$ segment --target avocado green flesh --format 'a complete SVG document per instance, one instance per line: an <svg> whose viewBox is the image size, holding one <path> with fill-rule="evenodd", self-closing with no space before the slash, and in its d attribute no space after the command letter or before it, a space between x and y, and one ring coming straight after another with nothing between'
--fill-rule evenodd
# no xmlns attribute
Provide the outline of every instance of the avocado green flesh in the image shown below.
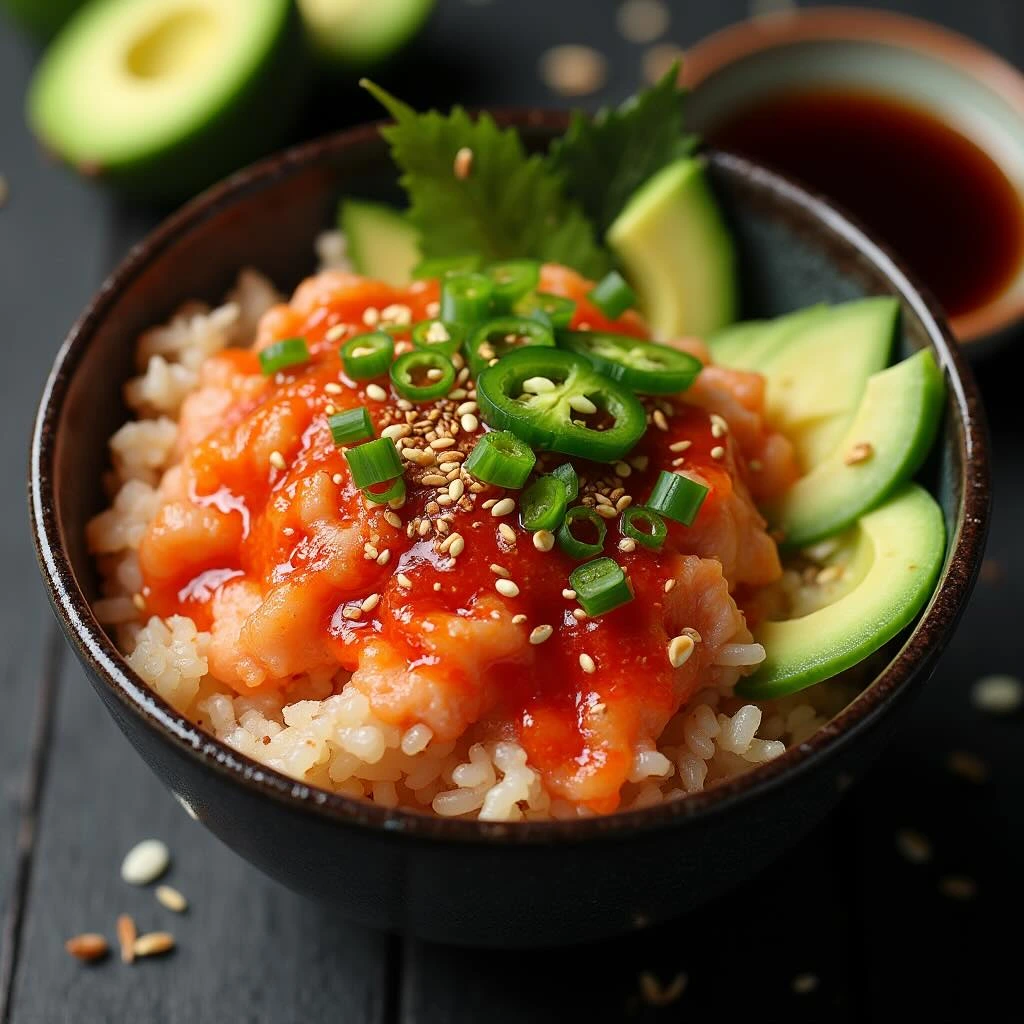
<svg viewBox="0 0 1024 1024"><path fill-rule="evenodd" d="M412 270L421 260L417 232L399 212L384 204L347 198L341 205L339 219L341 228L346 237L349 255L357 272L365 276L388 283L394 287L405 287L412 279Z"/></svg>
<svg viewBox="0 0 1024 1024"><path fill-rule="evenodd" d="M734 320L737 294L734 246L706 177L704 160L698 157L681 159L665 167L635 192L607 232L607 243L620 262L636 293L640 309L656 337L664 339L690 334L705 336Z"/></svg>
<svg viewBox="0 0 1024 1024"><path fill-rule="evenodd" d="M803 326L817 321L829 312L827 306L820 305L804 309L767 321L749 321L728 326L710 336L706 342L715 364L734 369L760 371L765 361L776 353L797 330Z"/></svg>
<svg viewBox="0 0 1024 1024"><path fill-rule="evenodd" d="M287 132L303 94L308 63L298 16L289 0L110 0L93 0L72 17L45 54L30 84L27 106L31 128L47 148L84 173L103 177L131 194L148 199L181 199L277 145Z"/></svg>
<svg viewBox="0 0 1024 1024"><path fill-rule="evenodd" d="M298 0L298 6L317 51L324 59L350 70L365 70L393 55L419 31L432 11L436 0Z"/></svg>
<svg viewBox="0 0 1024 1024"><path fill-rule="evenodd" d="M764 646L767 657L754 674L740 681L735 691L745 698L768 699L793 693L834 676L860 662L895 636L914 619L933 591L945 552L945 531L941 509L925 490L912 483L904 485L889 501L860 519L851 571L864 573L858 584L832 604L797 619L764 623L755 632L755 639Z"/></svg>
<svg viewBox="0 0 1024 1024"><path fill-rule="evenodd" d="M0 0L0 6L28 31L40 39L50 39L86 0Z"/></svg>
<svg viewBox="0 0 1024 1024"><path fill-rule="evenodd" d="M901 483L909 479L921 465L930 448L938 428L944 396L944 380L930 350L924 350L870 378L857 414L832 453L786 491L781 500L764 510L770 522L783 532L786 547L802 547L845 529L863 513L879 504ZM868 457L848 465L848 460L859 446L866 446Z"/></svg>
<svg viewBox="0 0 1024 1024"><path fill-rule="evenodd" d="M887 297L858 300L835 306L816 317L808 317L771 352L764 356L758 368L767 377L766 410L767 421L788 436L796 448L798 460L805 471L817 465L836 448L857 410L870 376L887 367L898 321L899 305L896 299Z"/></svg>

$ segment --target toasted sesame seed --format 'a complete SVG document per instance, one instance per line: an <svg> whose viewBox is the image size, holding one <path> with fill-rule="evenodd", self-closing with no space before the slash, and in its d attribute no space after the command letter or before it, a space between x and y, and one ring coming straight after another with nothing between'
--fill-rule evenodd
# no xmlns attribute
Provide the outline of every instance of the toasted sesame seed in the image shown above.
<svg viewBox="0 0 1024 1024"><path fill-rule="evenodd" d="M441 584L438 580L438 582L433 583L432 588L434 592L440 592L441 588Z"/></svg>
<svg viewBox="0 0 1024 1024"><path fill-rule="evenodd" d="M575 600L577 596L577 592L573 589L568 588L564 588L561 593L563 598L567 600Z"/></svg>
<svg viewBox="0 0 1024 1024"><path fill-rule="evenodd" d="M121 961L126 964L132 964L135 955L134 946L137 935L137 930L133 917L128 914L120 914L116 922L116 931L120 949Z"/></svg>
<svg viewBox="0 0 1024 1024"><path fill-rule="evenodd" d="M366 386L365 392L367 397L375 401L381 402L386 401L388 395L382 387L374 382Z"/></svg>
<svg viewBox="0 0 1024 1024"><path fill-rule="evenodd" d="M452 447L457 443L455 439L451 437L440 437L430 442L430 447L436 451L444 450Z"/></svg>
<svg viewBox="0 0 1024 1024"><path fill-rule="evenodd" d="M579 656L579 664L582 670L587 674L593 674L596 670L596 665L592 657L586 653L581 653Z"/></svg>
<svg viewBox="0 0 1024 1024"><path fill-rule="evenodd" d="M518 613L512 617L511 622L516 625L521 624L527 620L527 615L522 613Z"/></svg>
<svg viewBox="0 0 1024 1024"><path fill-rule="evenodd" d="M371 543L365 542L363 548L365 557L369 560L373 560L377 558L379 552L376 546Z"/></svg>
<svg viewBox="0 0 1024 1024"><path fill-rule="evenodd" d="M337 410L333 404L329 403L325 405L324 412L328 417L333 416Z"/></svg>
<svg viewBox="0 0 1024 1024"><path fill-rule="evenodd" d="M453 500L457 500L461 498L465 491L465 483L460 479L455 479L448 484L448 494Z"/></svg>
<svg viewBox="0 0 1024 1024"><path fill-rule="evenodd" d="M667 594L675 587L676 583L676 579L669 579L665 581L664 588L664 592Z"/></svg>
<svg viewBox="0 0 1024 1024"><path fill-rule="evenodd" d="M513 581L509 579L499 578L495 583L495 589L504 596L511 598L517 597L520 592L518 585Z"/></svg>
<svg viewBox="0 0 1024 1024"><path fill-rule="evenodd" d="M636 550L636 541L630 537L623 537L618 543L618 549L623 552L630 553Z"/></svg>
<svg viewBox="0 0 1024 1024"><path fill-rule="evenodd" d="M600 52L588 46L576 44L560 44L542 53L539 70L541 78L551 90L564 96L583 96L597 91L603 84L607 75L607 61Z"/></svg>
<svg viewBox="0 0 1024 1024"><path fill-rule="evenodd" d="M440 311L440 304L437 300L429 302L425 309L426 315L429 317L435 317L439 315Z"/></svg>
<svg viewBox="0 0 1024 1024"><path fill-rule="evenodd" d="M381 432L381 436L396 441L409 436L413 429L407 424L402 423L400 424L392 424L385 428Z"/></svg>
<svg viewBox="0 0 1024 1024"><path fill-rule="evenodd" d="M710 452L711 457L716 460L720 460L724 458L727 450L722 446L714 446Z"/></svg>
<svg viewBox="0 0 1024 1024"><path fill-rule="evenodd" d="M508 544L514 546L517 542L517 537L514 529L505 523L500 523L498 526L498 532L501 538Z"/></svg>
<svg viewBox="0 0 1024 1024"><path fill-rule="evenodd" d="M616 517L618 513L616 511L615 507L610 505L596 505L594 511L601 517L607 519L612 519Z"/></svg>
<svg viewBox="0 0 1024 1024"><path fill-rule="evenodd" d="M478 430L479 426L479 421L476 415L472 413L461 414L460 421L461 428L468 433L472 433Z"/></svg>
<svg viewBox="0 0 1024 1024"><path fill-rule="evenodd" d="M379 323L380 317L380 311L374 307L369 307L363 311L362 320L366 326L374 327Z"/></svg>
<svg viewBox="0 0 1024 1024"><path fill-rule="evenodd" d="M384 514L385 521L395 529L401 529L403 524L401 518L392 510L388 509Z"/></svg>
<svg viewBox="0 0 1024 1024"><path fill-rule="evenodd" d="M988 778L989 770L985 762L975 755L965 751L954 751L948 756L947 767L951 772L973 783L982 783Z"/></svg>
<svg viewBox="0 0 1024 1024"><path fill-rule="evenodd" d="M467 147L461 147L456 154L453 163L453 172L456 178L460 180L465 180L471 175L473 160L473 150Z"/></svg>
<svg viewBox="0 0 1024 1024"><path fill-rule="evenodd" d="M532 538L532 542L535 549L541 552L550 552L553 548L555 542L555 538L553 533L547 530L540 530L533 533Z"/></svg>
<svg viewBox="0 0 1024 1024"><path fill-rule="evenodd" d="M170 854L166 844L156 839L147 839L139 843L130 850L123 859L121 867L121 876L124 881L133 885L145 885L157 880L167 869L170 862Z"/></svg>
<svg viewBox="0 0 1024 1024"><path fill-rule="evenodd" d="M155 896L158 902L165 907L177 913L182 913L186 911L188 907L188 901L180 891L171 886L164 884L156 887Z"/></svg>
<svg viewBox="0 0 1024 1024"><path fill-rule="evenodd" d="M844 463L847 465L854 465L870 460L874 453L874 446L869 442L864 441L853 444L844 457Z"/></svg>
<svg viewBox="0 0 1024 1024"><path fill-rule="evenodd" d="M447 477L443 475L431 473L432 474L426 474L422 477L420 482L427 486L442 486L447 484Z"/></svg>
<svg viewBox="0 0 1024 1024"><path fill-rule="evenodd" d="M515 502L513 498L509 497L505 497L495 503L490 510L492 516L498 518L502 517L509 514L515 510Z"/></svg>
<svg viewBox="0 0 1024 1024"><path fill-rule="evenodd" d="M325 340L332 342L337 340L343 336L346 333L347 329L346 325L341 322L330 327L325 333Z"/></svg>
<svg viewBox="0 0 1024 1024"><path fill-rule="evenodd" d="M95 933L83 933L68 939L65 943L65 950L77 959L84 962L93 962L106 956L109 951L108 943L102 935Z"/></svg>
<svg viewBox="0 0 1024 1024"><path fill-rule="evenodd" d="M269 462L271 466L279 470L284 470L286 467L286 463L282 454L278 450L273 450L269 456Z"/></svg>
<svg viewBox="0 0 1024 1024"><path fill-rule="evenodd" d="M134 953L136 957L144 957L162 954L170 951L174 948L175 940L169 932L152 932L141 936L134 942Z"/></svg>
<svg viewBox="0 0 1024 1024"><path fill-rule="evenodd" d="M554 391L556 387L555 383L547 377L541 376L534 376L524 380L521 386L523 391L530 394L539 394L550 393Z"/></svg>
<svg viewBox="0 0 1024 1024"><path fill-rule="evenodd" d="M997 674L983 677L976 681L972 688L972 700L976 707L991 714L1010 714L1017 711L1024 700L1024 684L1017 678L1004 674Z"/></svg>
<svg viewBox="0 0 1024 1024"><path fill-rule="evenodd" d="M581 608L577 608L572 611L573 616L577 619L581 621L587 618L586 612Z"/></svg>
<svg viewBox="0 0 1024 1024"><path fill-rule="evenodd" d="M607 495L599 491L596 491L593 496L597 504L602 505L611 506L613 503Z"/></svg>
<svg viewBox="0 0 1024 1024"><path fill-rule="evenodd" d="M675 452L683 452L690 448L693 442L690 440L683 440L672 443L669 447L670 451Z"/></svg>
<svg viewBox="0 0 1024 1024"><path fill-rule="evenodd" d="M455 533L449 538L448 553L451 557L456 558L465 550L465 541L461 534Z"/></svg>
<svg viewBox="0 0 1024 1024"><path fill-rule="evenodd" d="M367 613L372 611L376 608L380 601L380 593L373 593L363 600L360 606L363 612Z"/></svg>
<svg viewBox="0 0 1024 1024"><path fill-rule="evenodd" d="M728 423L722 416L716 413L710 413L711 430L712 436L717 439L724 437L728 432Z"/></svg>
<svg viewBox="0 0 1024 1024"><path fill-rule="evenodd" d="M634 468L641 472L645 471L648 467L649 463L649 457L646 455L639 455L630 458L629 461Z"/></svg>
<svg viewBox="0 0 1024 1024"><path fill-rule="evenodd" d="M444 371L437 367L427 370L426 375L427 380L434 381L440 380L444 375Z"/></svg>
<svg viewBox="0 0 1024 1024"><path fill-rule="evenodd" d="M925 836L918 832L910 829L903 829L897 832L895 839L897 849L901 856L910 863L921 864L928 862L932 856L932 846Z"/></svg>
<svg viewBox="0 0 1024 1024"><path fill-rule="evenodd" d="M477 403L474 401L466 401L457 406L456 413L461 416L476 413L478 409Z"/></svg>
<svg viewBox="0 0 1024 1024"><path fill-rule="evenodd" d="M632 504L633 500L631 495L624 494L619 497L614 506L617 512L622 512Z"/></svg>
<svg viewBox="0 0 1024 1024"><path fill-rule="evenodd" d="M412 315L410 307L403 304L397 303L386 306L380 313L381 319L399 325L406 325L410 323Z"/></svg>
<svg viewBox="0 0 1024 1024"><path fill-rule="evenodd" d="M655 426L660 430L664 432L668 432L668 424L664 413L660 409L656 409L652 415L652 420Z"/></svg>
<svg viewBox="0 0 1024 1024"><path fill-rule="evenodd" d="M544 624L536 627L531 631L529 638L530 645L538 645L544 643L553 635L553 626L549 624Z"/></svg>
<svg viewBox="0 0 1024 1024"><path fill-rule="evenodd" d="M351 621L357 621L361 619L362 613L361 608L353 605L349 605L344 608L342 614L345 619Z"/></svg>
<svg viewBox="0 0 1024 1024"><path fill-rule="evenodd" d="M324 386L324 391L329 394L334 395L340 395L344 390L341 385L335 382L327 382Z"/></svg>
<svg viewBox="0 0 1024 1024"><path fill-rule="evenodd" d="M386 549L380 553L375 562L380 566L385 566L390 561L391 555L390 549Z"/></svg>
<svg viewBox="0 0 1024 1024"><path fill-rule="evenodd" d="M632 468L624 461L620 461L616 463L615 462L614 471L617 476L624 478L630 476L632 472Z"/></svg>
<svg viewBox="0 0 1024 1024"><path fill-rule="evenodd" d="M395 577L397 585L402 588L411 589L412 585L411 579L405 574L400 572Z"/></svg>
<svg viewBox="0 0 1024 1024"><path fill-rule="evenodd" d="M499 577L510 578L511 574L507 568L496 563L491 563L489 567L491 572Z"/></svg>
<svg viewBox="0 0 1024 1024"><path fill-rule="evenodd" d="M672 639L668 646L668 657L670 662L674 668L679 668L688 660L694 649L695 645L693 640L688 634L680 634Z"/></svg>

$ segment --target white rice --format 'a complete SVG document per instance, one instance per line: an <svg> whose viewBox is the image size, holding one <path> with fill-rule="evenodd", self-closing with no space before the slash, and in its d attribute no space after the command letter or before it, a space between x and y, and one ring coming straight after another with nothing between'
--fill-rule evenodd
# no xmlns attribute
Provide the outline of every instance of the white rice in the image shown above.
<svg viewBox="0 0 1024 1024"><path fill-rule="evenodd" d="M592 812L549 795L520 745L509 741L482 741L471 732L456 743L439 742L425 723L401 730L376 718L365 695L346 684L346 673L298 679L287 694L240 696L208 673L209 635L183 616L145 618L133 599L142 586L136 549L161 503L161 492L175 487L178 429L175 420L186 397L196 388L203 359L227 346L251 342L260 315L281 298L267 279L253 270L244 270L225 304L215 309L189 302L167 324L145 331L138 344L139 375L125 385L125 400L138 418L122 427L110 441L113 470L108 479L113 504L90 522L86 534L102 575L102 597L93 604L98 620L110 629L132 668L168 703L243 755L309 784L392 807L430 810L444 816L499 821L586 817ZM827 720L805 699L794 698L759 706L734 699L730 691L742 668L758 664L765 656L760 644L725 644L717 660L725 686L700 692L670 720L658 743L637 749L623 793L622 808L639 808L683 797L780 755L789 744L801 742ZM316 240L322 266L346 267L344 237L329 231Z"/></svg>

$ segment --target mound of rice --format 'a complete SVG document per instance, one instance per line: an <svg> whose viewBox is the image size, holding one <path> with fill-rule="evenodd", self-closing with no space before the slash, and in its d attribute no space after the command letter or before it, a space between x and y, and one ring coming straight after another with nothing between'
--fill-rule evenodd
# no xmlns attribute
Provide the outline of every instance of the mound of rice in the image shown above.
<svg viewBox="0 0 1024 1024"><path fill-rule="evenodd" d="M207 652L211 637L184 616L144 618L137 596L142 585L137 552L142 536L161 503L161 488L174 488L179 413L184 399L196 389L202 360L227 346L251 344L260 315L281 299L271 283L255 270L243 270L223 305L212 309L198 302L185 305L165 324L146 331L137 342L138 375L125 385L125 401L138 418L122 426L109 441L112 467L106 481L112 504L90 522L86 536L102 575L102 596L93 606L97 618L111 633L134 671L175 709L245 756L305 783L387 806L496 821L576 818L590 812L549 795L522 747L513 742L480 742L470 734L453 743L438 742L424 723L401 730L376 718L365 695L347 685L347 674L303 676L279 695L240 696L209 674ZM639 808L688 795L773 758L813 733L827 718L803 696L762 705L744 704L731 695L738 673L723 673L728 685L699 693L670 720L656 748L637 750L621 807ZM322 266L345 268L345 239L331 231L316 240ZM784 585L798 588L800 580L788 573Z"/></svg>

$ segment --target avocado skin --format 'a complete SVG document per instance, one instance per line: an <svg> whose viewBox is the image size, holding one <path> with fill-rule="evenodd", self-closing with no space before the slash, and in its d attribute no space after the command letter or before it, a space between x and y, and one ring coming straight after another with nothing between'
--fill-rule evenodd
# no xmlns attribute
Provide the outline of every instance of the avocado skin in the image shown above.
<svg viewBox="0 0 1024 1024"><path fill-rule="evenodd" d="M311 64L300 19L293 5L289 5L286 19L263 64L221 107L172 145L138 160L108 167L80 166L74 168L84 175L104 182L134 201L170 206L186 199L280 145L285 140L311 81Z"/></svg>
<svg viewBox="0 0 1024 1024"><path fill-rule="evenodd" d="M84 4L85 0L0 0L0 6L23 28L40 41L46 41L53 37L76 10Z"/></svg>

